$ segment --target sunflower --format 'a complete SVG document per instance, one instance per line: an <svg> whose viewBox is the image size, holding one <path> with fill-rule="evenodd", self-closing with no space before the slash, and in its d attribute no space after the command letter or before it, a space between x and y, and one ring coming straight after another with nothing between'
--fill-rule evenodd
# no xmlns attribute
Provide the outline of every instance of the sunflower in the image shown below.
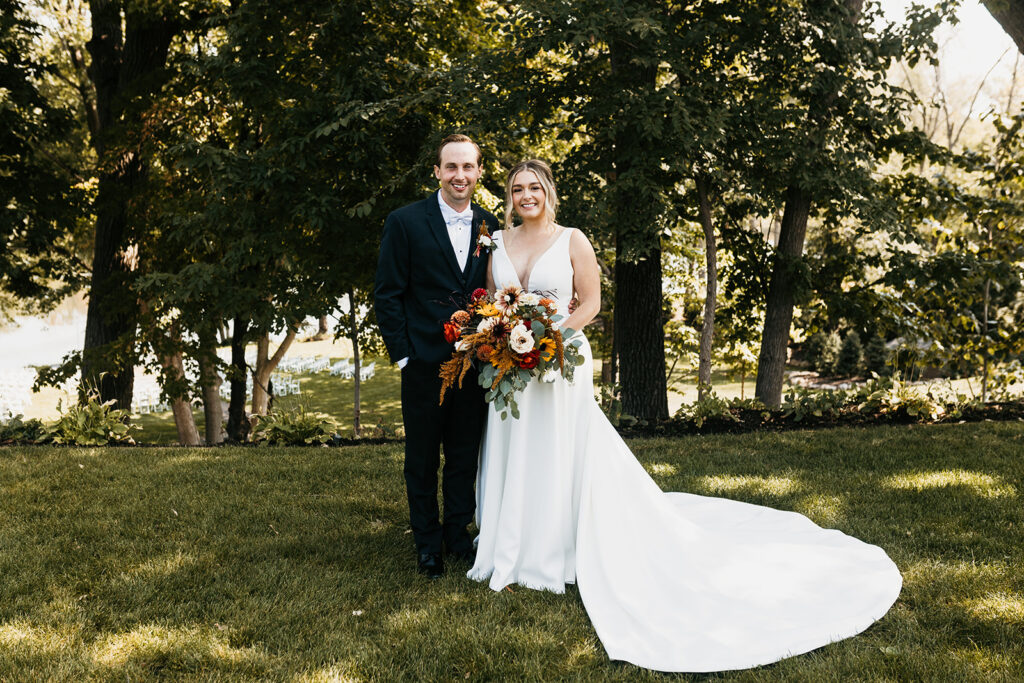
<svg viewBox="0 0 1024 683"><path fill-rule="evenodd" d="M538 349L542 360L546 362L553 358L556 350L556 343L549 336L541 339L538 345Z"/></svg>
<svg viewBox="0 0 1024 683"><path fill-rule="evenodd" d="M511 285L495 292L495 305L498 310L508 316L515 311L519 303L523 291L519 286Z"/></svg>

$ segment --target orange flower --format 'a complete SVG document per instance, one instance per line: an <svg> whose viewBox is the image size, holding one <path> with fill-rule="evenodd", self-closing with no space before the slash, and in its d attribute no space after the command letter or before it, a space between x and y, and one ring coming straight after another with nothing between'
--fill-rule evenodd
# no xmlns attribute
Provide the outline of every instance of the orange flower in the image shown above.
<svg viewBox="0 0 1024 683"><path fill-rule="evenodd" d="M470 314L464 310L456 310L452 315L450 319L453 323L463 326L469 323L471 318Z"/></svg>
<svg viewBox="0 0 1024 683"><path fill-rule="evenodd" d="M454 343L461 335L461 327L453 322L447 322L443 324L444 337L448 343Z"/></svg>
<svg viewBox="0 0 1024 683"><path fill-rule="evenodd" d="M491 345L487 344L483 344L477 348L477 358L482 361L489 361L491 355L494 351L494 349Z"/></svg>

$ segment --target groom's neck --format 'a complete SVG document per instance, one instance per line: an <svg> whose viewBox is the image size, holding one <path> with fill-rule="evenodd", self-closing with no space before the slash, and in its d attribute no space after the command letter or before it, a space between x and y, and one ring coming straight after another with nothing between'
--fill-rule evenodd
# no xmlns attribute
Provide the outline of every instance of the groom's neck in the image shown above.
<svg viewBox="0 0 1024 683"><path fill-rule="evenodd" d="M441 191L440 196L442 201L451 208L457 212L460 213L464 212L471 204L471 197L458 204L453 204L445 194Z"/></svg>

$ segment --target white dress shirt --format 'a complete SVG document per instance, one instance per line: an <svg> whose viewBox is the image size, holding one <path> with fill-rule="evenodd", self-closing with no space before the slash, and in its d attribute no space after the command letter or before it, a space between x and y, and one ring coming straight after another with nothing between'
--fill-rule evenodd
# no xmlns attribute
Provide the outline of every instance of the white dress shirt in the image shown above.
<svg viewBox="0 0 1024 683"><path fill-rule="evenodd" d="M460 269L464 270L469 255L472 230L473 213L471 203L461 213L449 206L444 200L439 190L437 197L443 220L445 221L448 230L448 234Z"/></svg>
<svg viewBox="0 0 1024 683"><path fill-rule="evenodd" d="M473 213L471 204L461 213L449 206L442 197L438 190L437 198L442 217L445 222L450 240L460 269L464 270L468 259L471 245ZM403 369L408 362L408 356L397 361L398 368Z"/></svg>

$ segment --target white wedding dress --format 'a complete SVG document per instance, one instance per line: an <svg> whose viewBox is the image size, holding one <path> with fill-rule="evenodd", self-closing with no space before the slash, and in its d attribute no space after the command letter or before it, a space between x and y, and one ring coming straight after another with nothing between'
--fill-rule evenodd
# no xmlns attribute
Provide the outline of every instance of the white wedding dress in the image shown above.
<svg viewBox="0 0 1024 683"><path fill-rule="evenodd" d="M884 550L834 530L822 529L800 514L725 499L660 491L605 417L592 395L592 354L585 338L581 350L587 361L576 369L573 385L559 378L553 383L531 382L517 400L521 418L502 420L491 407L482 446L477 489L477 522L480 530L476 563L467 575L497 591L510 584L562 593L567 583L575 583L595 629L610 658L665 672L708 672L750 668L809 651L863 631L887 612L900 593L903 578ZM554 298L563 316L572 296L572 270L569 254L570 230L565 230L537 261L528 279L528 288ZM498 232L490 266L496 286L521 285Z"/></svg>

